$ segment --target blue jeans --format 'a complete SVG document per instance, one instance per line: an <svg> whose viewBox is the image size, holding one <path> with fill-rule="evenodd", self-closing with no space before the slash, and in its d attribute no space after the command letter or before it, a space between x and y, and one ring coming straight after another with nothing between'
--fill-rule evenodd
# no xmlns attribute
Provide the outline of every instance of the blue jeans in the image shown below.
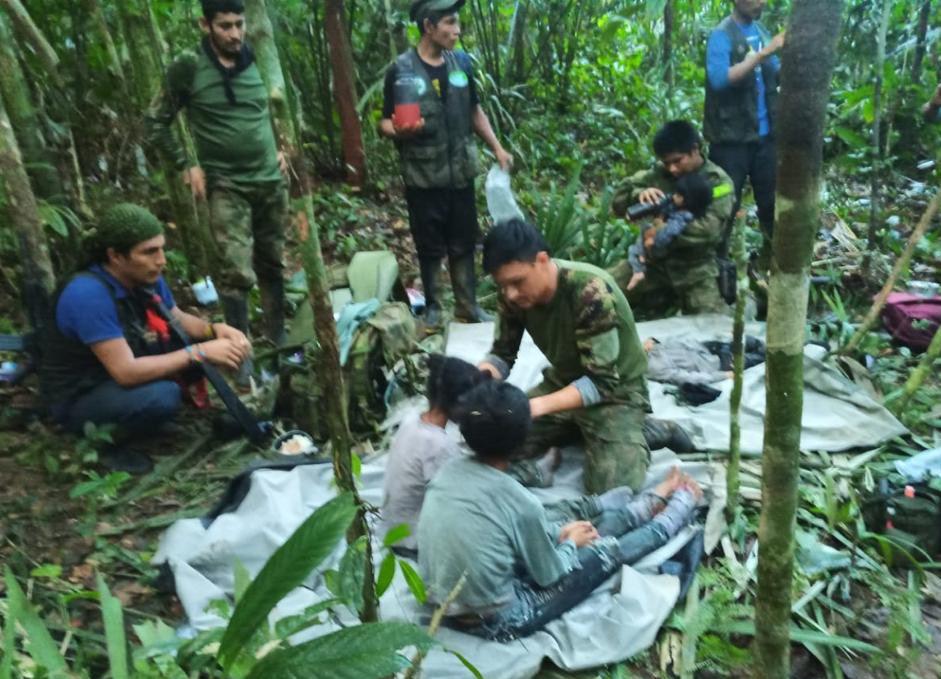
<svg viewBox="0 0 941 679"><path fill-rule="evenodd" d="M633 563L667 543L670 536L659 523L648 521L643 525L632 529L618 538L607 538L606 544L579 549L580 568L574 570L550 587L542 588L519 579L514 585L514 599L498 612L471 624L462 624L458 627L463 631L492 640L504 642L531 635L588 598L592 592L623 565ZM606 512L602 515L608 522L607 529L616 529L632 524L629 512Z"/></svg>
<svg viewBox="0 0 941 679"><path fill-rule="evenodd" d="M128 388L122 387L112 380L108 380L80 396L71 404L66 403L52 408L53 418L73 433L82 433L86 422L117 425L122 434L132 437L149 432L171 421L181 408L181 390L176 382L164 380Z"/></svg>

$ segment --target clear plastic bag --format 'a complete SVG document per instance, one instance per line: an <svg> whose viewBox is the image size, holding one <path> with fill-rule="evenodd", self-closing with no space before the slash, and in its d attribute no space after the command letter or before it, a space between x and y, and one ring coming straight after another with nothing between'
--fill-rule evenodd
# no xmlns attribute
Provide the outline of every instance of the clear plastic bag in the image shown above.
<svg viewBox="0 0 941 679"><path fill-rule="evenodd" d="M494 224L515 219L525 219L516 201L512 191L509 174L495 164L489 171L486 179L485 188L488 210Z"/></svg>

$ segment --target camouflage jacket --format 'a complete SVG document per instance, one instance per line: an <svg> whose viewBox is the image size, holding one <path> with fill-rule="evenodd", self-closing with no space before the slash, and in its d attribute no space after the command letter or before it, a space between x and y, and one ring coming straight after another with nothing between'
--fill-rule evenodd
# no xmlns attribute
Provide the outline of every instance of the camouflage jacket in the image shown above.
<svg viewBox="0 0 941 679"><path fill-rule="evenodd" d="M704 174L713 186L716 194L712 203L705 214L689 223L682 233L671 242L665 253L661 263L676 263L686 267L705 261L714 261L715 252L734 207L734 189L732 181L721 167L706 159L699 172ZM674 193L677 180L658 164L655 168L638 172L625 180L616 190L612 205L614 212L623 216L629 206L638 202L640 194L644 189L652 187L658 188L668 195ZM657 265L652 260L649 265Z"/></svg>
<svg viewBox="0 0 941 679"><path fill-rule="evenodd" d="M558 267L558 285L555 295L548 304L527 310L514 308L501 299L494 340L489 359L507 375L516 360L524 332L528 332L550 363L544 374L545 383L556 390L572 383L579 389L587 406L597 403L627 403L649 408L645 375L647 366L646 356L638 337L632 311L624 295L609 274L591 265L554 259ZM586 399L586 393L594 395Z"/></svg>

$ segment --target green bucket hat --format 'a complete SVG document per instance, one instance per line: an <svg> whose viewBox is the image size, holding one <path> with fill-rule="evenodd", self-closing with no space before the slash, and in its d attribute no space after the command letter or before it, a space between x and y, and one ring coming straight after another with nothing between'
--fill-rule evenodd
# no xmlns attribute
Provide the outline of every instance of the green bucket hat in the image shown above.
<svg viewBox="0 0 941 679"><path fill-rule="evenodd" d="M94 230L91 240L95 250L102 252L108 248L112 248L120 252L125 252L133 248L137 244L155 237L164 233L164 229L160 220L147 209L131 203L120 203L109 208L100 218Z"/></svg>
<svg viewBox="0 0 941 679"><path fill-rule="evenodd" d="M410 12L410 17L412 21L420 21L427 17L430 13L435 12L456 13L462 8L467 0L426 0L414 0L411 5Z"/></svg>

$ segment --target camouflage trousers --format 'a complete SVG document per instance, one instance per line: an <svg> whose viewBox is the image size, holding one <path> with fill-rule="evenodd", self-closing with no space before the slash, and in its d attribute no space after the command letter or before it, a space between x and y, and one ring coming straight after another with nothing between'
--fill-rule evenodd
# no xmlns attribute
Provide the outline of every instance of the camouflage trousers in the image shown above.
<svg viewBox="0 0 941 679"><path fill-rule="evenodd" d="M624 292L635 314L641 318L662 318L678 311L686 315L710 313L730 313L730 309L721 296L718 285L718 265L714 260L683 267L677 264L670 268L663 266L648 266L645 279L631 291L626 290L633 273L630 265L626 260L609 271Z"/></svg>
<svg viewBox="0 0 941 679"><path fill-rule="evenodd" d="M247 185L236 184L228 180L216 178L211 182L208 197L211 229L216 249L216 283L221 293L244 295L259 280L263 283L280 280L284 270L283 258L286 226L288 219L288 195L286 186L282 182Z"/></svg>
<svg viewBox="0 0 941 679"><path fill-rule="evenodd" d="M643 485L649 463L650 453L644 434L645 409L638 405L617 403L600 405L541 417L534 420L521 456L523 460L514 463L508 471L524 485L536 487L545 485L540 470L532 460L543 455L550 447L582 444L584 451L584 485L587 493L596 494L620 486L629 486L636 491ZM556 388L542 384L528 394L533 397L553 392Z"/></svg>

